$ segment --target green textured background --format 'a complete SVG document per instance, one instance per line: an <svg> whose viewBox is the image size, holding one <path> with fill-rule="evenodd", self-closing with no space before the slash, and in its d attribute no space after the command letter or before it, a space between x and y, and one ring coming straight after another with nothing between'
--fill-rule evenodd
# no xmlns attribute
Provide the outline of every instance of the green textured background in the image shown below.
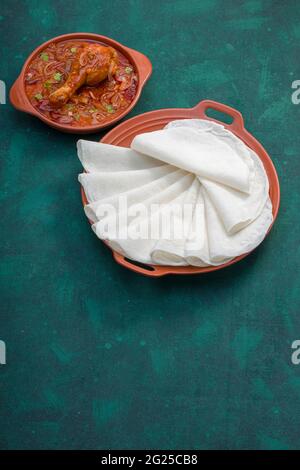
<svg viewBox="0 0 300 470"><path fill-rule="evenodd" d="M153 109L169 107L190 107L206 97L234 106L243 113L247 127L263 144L273 159L280 178L282 197L279 217L269 237L251 256L234 266L216 273L187 277L146 278L118 266L105 246L94 236L83 213L77 176L81 169L75 150L76 135L65 135L51 129L36 119L16 111L9 103L0 106L1 130L1 270L2 288L0 338L7 344L7 364L0 367L1 448L11 449L78 448L105 448L294 449L300 447L300 366L291 364L291 342L300 338L299 223L300 197L300 107L291 103L291 82L300 78L300 8L297 0L201 1L94 1L7 1L1 1L0 14L1 42L0 78L10 87L16 78L28 54L40 43L62 33L80 31L94 32L110 36L147 54L153 62L153 74L131 116ZM90 137L98 141L100 134Z"/></svg>

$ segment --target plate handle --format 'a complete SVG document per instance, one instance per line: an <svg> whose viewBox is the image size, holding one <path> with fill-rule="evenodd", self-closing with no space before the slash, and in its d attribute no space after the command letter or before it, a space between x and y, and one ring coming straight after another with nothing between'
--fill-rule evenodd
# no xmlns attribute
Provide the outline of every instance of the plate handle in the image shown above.
<svg viewBox="0 0 300 470"><path fill-rule="evenodd" d="M192 109L196 111L197 117L204 117L215 121L220 122L227 127L232 129L238 132L241 132L245 130L243 117L241 113L235 109L227 105L211 100L203 100ZM226 124L218 119L209 117L206 112L209 108L226 114L230 116L233 120L231 124Z"/></svg>
<svg viewBox="0 0 300 470"><path fill-rule="evenodd" d="M113 255L116 262L121 265L133 271L146 276L153 277L159 277L169 273L169 269L164 266L148 265L134 262L120 254L114 251L113 250Z"/></svg>
<svg viewBox="0 0 300 470"><path fill-rule="evenodd" d="M21 76L19 76L11 87L9 95L10 100L13 106L17 109L24 112L31 112L31 111L26 100L26 97L24 96L23 85L21 80Z"/></svg>
<svg viewBox="0 0 300 470"><path fill-rule="evenodd" d="M148 57L145 55L135 50L130 48L126 48L131 56L133 57L136 64L137 69L139 73L139 77L141 86L143 87L146 82L150 77L152 73L152 65Z"/></svg>
<svg viewBox="0 0 300 470"><path fill-rule="evenodd" d="M22 73L16 80L12 86L10 90L9 96L11 104L18 110L35 116L40 117L40 115L30 104L25 94L25 93L22 81Z"/></svg>

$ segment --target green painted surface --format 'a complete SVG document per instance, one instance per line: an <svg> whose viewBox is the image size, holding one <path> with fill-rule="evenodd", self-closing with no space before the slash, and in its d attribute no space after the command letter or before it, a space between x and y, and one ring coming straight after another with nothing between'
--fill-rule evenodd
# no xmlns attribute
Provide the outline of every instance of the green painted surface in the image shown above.
<svg viewBox="0 0 300 470"><path fill-rule="evenodd" d="M294 449L300 447L300 367L291 363L291 342L300 337L299 224L300 194L300 107L291 103L291 82L300 78L300 14L298 1L219 1L77 1L1 1L0 14L1 42L0 77L10 88L28 54L40 43L58 34L77 31L95 32L112 37L147 54L153 62L153 75L131 116L153 109L169 107L188 107L207 97L234 106L243 113L247 127L264 145L272 157L280 177L282 196L280 216L268 239L246 260L228 269L205 276L163 278L154 280L137 275L117 265L109 252L94 236L83 213L77 179L80 165L75 152L76 136L60 134L32 117L15 111L10 104L0 106L1 130L1 267L2 291L0 337L7 344L7 364L0 367L1 448L105 448ZM90 137L97 140L101 134Z"/></svg>

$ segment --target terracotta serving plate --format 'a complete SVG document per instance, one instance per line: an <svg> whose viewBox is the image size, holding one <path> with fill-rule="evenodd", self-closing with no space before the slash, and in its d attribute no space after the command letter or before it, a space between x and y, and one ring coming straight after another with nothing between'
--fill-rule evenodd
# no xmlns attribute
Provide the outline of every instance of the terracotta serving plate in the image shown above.
<svg viewBox="0 0 300 470"><path fill-rule="evenodd" d="M278 178L275 168L268 154L261 144L245 129L243 118L240 112L226 105L210 100L204 100L193 108L187 109L179 108L158 110L145 113L130 119L119 125L109 132L102 138L101 142L125 147L129 147L133 139L136 135L161 129L168 123L173 120L190 118L198 118L215 121L221 123L226 128L231 131L247 145L256 152L263 164L269 180L269 192L273 208L273 222L269 229L268 233L274 223L278 213L280 201L280 190ZM157 277L169 274L191 274L204 273L219 270L231 265L246 257L249 253L244 254L235 258L229 262L219 266L199 267L187 266L183 267L151 265L145 265L128 259L118 253L113 251L114 260L123 266L138 273L148 276ZM212 118L208 117L206 113L209 108L229 115L233 120L230 125ZM82 199L84 205L88 203L83 188L81 188Z"/></svg>
<svg viewBox="0 0 300 470"><path fill-rule="evenodd" d="M30 54L25 63L18 78L13 85L10 91L10 100L13 106L17 109L35 116L50 126L64 132L81 134L97 132L102 129L111 126L120 120L131 111L139 99L143 88L145 84L151 75L152 71L152 66L150 60L143 54L133 49L129 48L110 38L101 35L89 33L72 33L55 37L39 46ZM31 61L46 48L49 44L69 40L87 40L100 42L103 44L111 46L120 51L133 65L138 75L138 85L136 94L130 105L120 114L114 119L110 119L100 124L82 127L71 126L67 124L62 124L52 121L32 106L26 94L24 81L27 68Z"/></svg>

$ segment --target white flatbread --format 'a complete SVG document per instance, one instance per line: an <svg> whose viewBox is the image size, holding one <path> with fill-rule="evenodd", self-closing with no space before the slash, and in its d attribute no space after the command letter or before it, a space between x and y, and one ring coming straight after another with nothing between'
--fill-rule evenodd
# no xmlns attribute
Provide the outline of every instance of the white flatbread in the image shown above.
<svg viewBox="0 0 300 470"><path fill-rule="evenodd" d="M196 266L219 265L254 249L264 238L272 221L272 206L268 193L268 179L259 157L239 139L221 125L205 120L191 119L170 122L165 130L138 135L133 141L131 149L81 140L78 143L78 155L87 173L79 174L79 180L84 189L88 202L84 209L87 216L93 223L92 228L99 238L108 242L113 249L129 258L143 263L179 266L191 265ZM167 236L162 229L161 222L169 231Z"/></svg>
<svg viewBox="0 0 300 470"><path fill-rule="evenodd" d="M201 131L197 128L191 126L169 127L162 130L140 134L135 137L131 144L131 148L139 152L193 173L200 177L206 178L244 192L249 192L251 179L253 178L253 167L252 162L247 152L239 151L230 145L231 141L227 141L214 133L209 131Z"/></svg>
<svg viewBox="0 0 300 470"><path fill-rule="evenodd" d="M226 141L231 148L244 156L247 161L248 166L253 168L253 173L250 182L250 186L249 193L242 192L208 179L201 177L199 179L205 188L211 199L222 221L227 232L230 234L237 232L250 223L260 214L268 198L269 186L268 179L263 164L255 152L248 147L238 138L233 133L216 123L198 119L187 119L185 120L173 121L168 124L167 128L172 128L185 127L197 129L201 133L212 133L218 137L221 141Z"/></svg>
<svg viewBox="0 0 300 470"><path fill-rule="evenodd" d="M260 214L256 219L241 230L232 235L227 233L221 220L210 198L202 186L203 197L204 195L207 231L209 250L209 259L205 260L210 264L223 264L225 258L233 258L242 254L250 252L260 244L264 238L273 220L272 211L272 205L269 197Z"/></svg>
<svg viewBox="0 0 300 470"><path fill-rule="evenodd" d="M84 169L88 172L106 172L138 170L147 169L162 165L165 163L163 162L141 154L134 151L128 148L111 145L97 142L80 139L77 143L77 149L78 157L81 162Z"/></svg>

